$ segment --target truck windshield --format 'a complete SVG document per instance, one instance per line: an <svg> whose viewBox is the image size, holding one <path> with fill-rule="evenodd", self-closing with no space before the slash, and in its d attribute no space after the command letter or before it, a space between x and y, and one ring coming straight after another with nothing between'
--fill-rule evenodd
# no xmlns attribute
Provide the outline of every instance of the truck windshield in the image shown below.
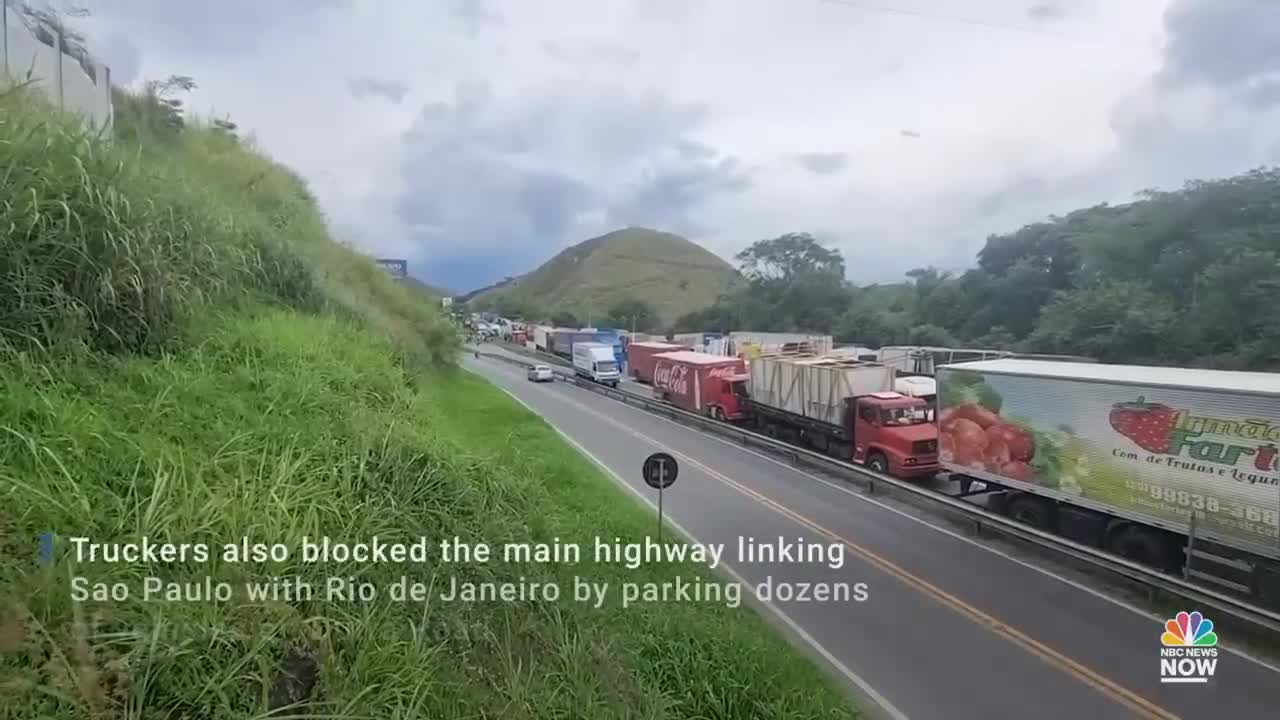
<svg viewBox="0 0 1280 720"><path fill-rule="evenodd" d="M611 372L617 370L617 363L613 361L602 361L596 363L597 370L601 372Z"/></svg>
<svg viewBox="0 0 1280 720"><path fill-rule="evenodd" d="M930 421L929 415L924 407L898 407L894 408L881 408L881 424L887 426L895 426L923 424Z"/></svg>

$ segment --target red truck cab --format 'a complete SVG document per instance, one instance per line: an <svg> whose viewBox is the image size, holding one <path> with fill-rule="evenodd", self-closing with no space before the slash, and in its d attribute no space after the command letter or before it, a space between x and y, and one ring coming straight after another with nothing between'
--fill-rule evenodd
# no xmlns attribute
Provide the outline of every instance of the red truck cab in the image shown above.
<svg viewBox="0 0 1280 720"><path fill-rule="evenodd" d="M848 399L849 410L846 414L853 443L853 462L863 464L876 471L902 478L913 478L933 475L940 469L938 455L938 429L933 420L933 410L926 401L894 392L880 392Z"/></svg>

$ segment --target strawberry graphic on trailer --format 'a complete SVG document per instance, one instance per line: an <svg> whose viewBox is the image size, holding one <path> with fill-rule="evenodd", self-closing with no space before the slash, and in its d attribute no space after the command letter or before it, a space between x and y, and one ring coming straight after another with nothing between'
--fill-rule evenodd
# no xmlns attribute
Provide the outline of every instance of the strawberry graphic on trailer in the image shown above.
<svg viewBox="0 0 1280 720"><path fill-rule="evenodd" d="M1170 435L1176 424L1178 412L1169 406L1158 403L1147 403L1143 397L1139 397L1136 402L1118 403L1114 405L1109 415L1109 423L1114 430L1129 439L1148 452L1159 454L1168 454L1170 449Z"/></svg>

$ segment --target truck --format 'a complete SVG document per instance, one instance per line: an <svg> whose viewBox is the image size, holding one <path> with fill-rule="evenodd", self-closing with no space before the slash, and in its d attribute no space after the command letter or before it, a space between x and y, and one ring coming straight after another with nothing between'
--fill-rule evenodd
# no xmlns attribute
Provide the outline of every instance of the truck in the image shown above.
<svg viewBox="0 0 1280 720"><path fill-rule="evenodd" d="M628 372L631 377L641 382L649 384L653 382L654 367L656 362L656 355L666 353L681 351L692 351L691 346L665 342L637 341L629 343L628 352L629 361Z"/></svg>
<svg viewBox="0 0 1280 720"><path fill-rule="evenodd" d="M938 471L938 430L927 401L895 391L895 369L879 364L845 357L807 353L763 354L750 360L748 378L735 392L740 396L746 422L765 434L904 479L929 478Z"/></svg>
<svg viewBox="0 0 1280 720"><path fill-rule="evenodd" d="M1134 561L1249 594L1275 605L1280 599L1280 374L1103 364L1007 358L939 367L939 463L964 487L980 482L992 492L990 506L1025 524L1118 554Z"/></svg>
<svg viewBox="0 0 1280 720"><path fill-rule="evenodd" d="M588 342L578 342L573 345L573 364L576 375L616 388L620 379L619 366L615 358L613 347L609 344Z"/></svg>
<svg viewBox="0 0 1280 720"><path fill-rule="evenodd" d="M925 401L929 409L930 420L934 419L937 407L937 383L935 378L924 376L896 376L894 382L894 390L906 396L919 398Z"/></svg>
<svg viewBox="0 0 1280 720"><path fill-rule="evenodd" d="M669 341L676 344L688 346L699 352L704 352L708 343L720 339L721 334L712 332L690 332L673 334Z"/></svg>
<svg viewBox="0 0 1280 720"><path fill-rule="evenodd" d="M833 336L800 333L759 332L749 331L735 331L728 334L733 344L729 354L747 357L760 354L793 351L800 351L823 355L829 354L834 348Z"/></svg>
<svg viewBox="0 0 1280 720"><path fill-rule="evenodd" d="M1083 356L1065 355L1048 355L989 349L952 348L936 346L885 346L875 351L875 360L880 363L894 367L900 375L934 376L938 366L1006 358L1035 359L1093 363L1095 359Z"/></svg>
<svg viewBox="0 0 1280 720"><path fill-rule="evenodd" d="M934 376L939 365L978 361L1008 357L1011 353L1004 351L988 349L969 349L928 346L886 346L877 350L876 362L893 367L899 374Z"/></svg>
<svg viewBox="0 0 1280 720"><path fill-rule="evenodd" d="M725 422L736 422L742 419L742 407L737 390L747 380L745 362L741 359L687 350L654 354L653 387L654 397L690 412L706 415Z"/></svg>
<svg viewBox="0 0 1280 720"><path fill-rule="evenodd" d="M533 336L534 348L545 352L549 351L548 338L549 334L553 329L544 325L538 325L533 327Z"/></svg>

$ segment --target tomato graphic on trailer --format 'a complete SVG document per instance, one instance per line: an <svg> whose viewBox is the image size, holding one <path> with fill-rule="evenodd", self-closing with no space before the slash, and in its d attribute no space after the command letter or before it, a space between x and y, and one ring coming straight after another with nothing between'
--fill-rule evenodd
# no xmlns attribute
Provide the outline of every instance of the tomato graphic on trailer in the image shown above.
<svg viewBox="0 0 1280 720"><path fill-rule="evenodd" d="M1109 424L1117 432L1149 452L1160 454L1169 454L1171 435L1177 421L1178 414L1176 410L1166 405L1158 403L1147 403L1143 397L1138 397L1136 402L1115 403L1109 415Z"/></svg>
<svg viewBox="0 0 1280 720"><path fill-rule="evenodd" d="M956 473L1172 529L1185 528L1195 512L1198 530L1208 539L1280 558L1280 376L1167 368L1141 368L1008 359L945 366L939 370L939 455L944 468Z"/></svg>

